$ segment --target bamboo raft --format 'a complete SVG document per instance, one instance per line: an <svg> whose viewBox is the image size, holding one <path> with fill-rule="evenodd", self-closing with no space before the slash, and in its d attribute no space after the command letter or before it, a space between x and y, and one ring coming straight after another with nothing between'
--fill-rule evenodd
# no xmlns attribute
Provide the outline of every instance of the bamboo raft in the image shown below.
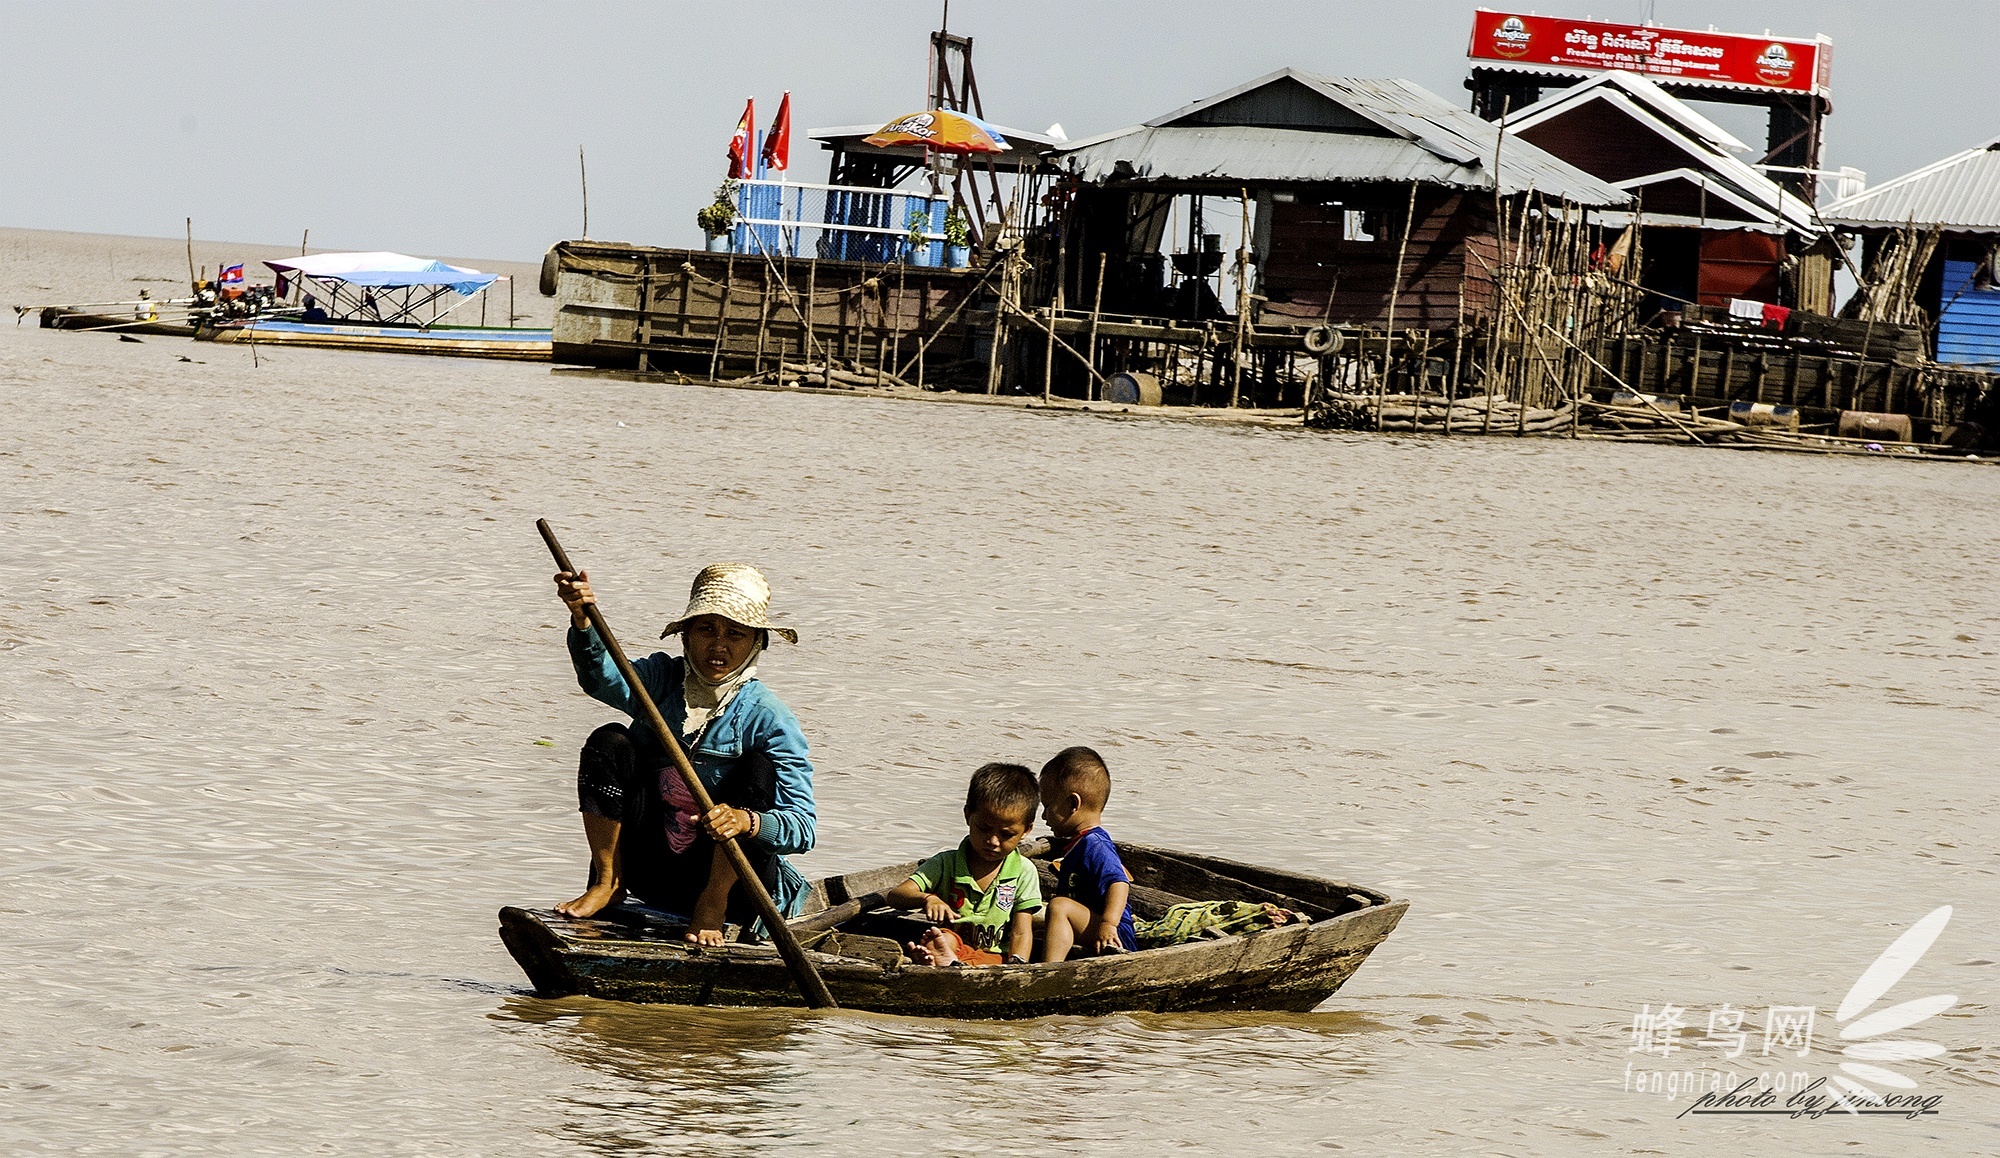
<svg viewBox="0 0 2000 1158"><path fill-rule="evenodd" d="M911 1016L1000 1019L1129 1011L1312 1010L1335 992L1399 923L1409 903L1350 883L1195 854L1121 843L1118 849L1131 876L1134 914L1148 918L1190 899L1268 902L1307 915L1311 922L1139 952L1054 963L965 968L913 965L901 947L924 928L922 920L881 906L881 893L908 877L916 861L816 881L805 914L790 923L842 1007ZM799 1006L803 1000L773 945L733 942L720 948L697 948L683 941L684 921L627 904L585 920L511 906L500 910L500 937L542 996L584 995L619 1001L684 1005ZM1052 882L1044 841L1023 849Z"/></svg>

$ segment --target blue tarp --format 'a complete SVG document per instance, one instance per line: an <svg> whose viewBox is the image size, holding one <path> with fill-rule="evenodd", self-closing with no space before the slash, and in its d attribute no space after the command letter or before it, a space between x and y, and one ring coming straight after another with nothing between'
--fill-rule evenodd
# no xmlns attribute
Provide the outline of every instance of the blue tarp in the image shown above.
<svg viewBox="0 0 2000 1158"><path fill-rule="evenodd" d="M339 274L323 274L309 275L354 285L378 288L401 288L417 286L447 286L459 295L470 296L498 280L496 275L467 271L433 260L427 269L410 271L355 271Z"/></svg>
<svg viewBox="0 0 2000 1158"><path fill-rule="evenodd" d="M288 259L265 261L266 266L283 275L294 275L371 288L447 287L463 296L471 296L498 280L497 276L431 259L425 259L389 252L376 251L359 253L327 253Z"/></svg>

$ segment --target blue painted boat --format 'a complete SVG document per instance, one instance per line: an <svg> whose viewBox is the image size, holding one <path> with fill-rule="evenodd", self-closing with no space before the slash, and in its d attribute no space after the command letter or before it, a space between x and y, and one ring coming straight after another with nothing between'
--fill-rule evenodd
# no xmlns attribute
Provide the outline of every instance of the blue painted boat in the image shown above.
<svg viewBox="0 0 2000 1158"><path fill-rule="evenodd" d="M198 340L464 357L551 361L551 330L441 324L442 318L478 299L499 281L510 283L509 311L511 315L511 278L424 258L384 251L317 254L263 262L276 276L276 298L295 301L274 314L206 322L195 333Z"/></svg>

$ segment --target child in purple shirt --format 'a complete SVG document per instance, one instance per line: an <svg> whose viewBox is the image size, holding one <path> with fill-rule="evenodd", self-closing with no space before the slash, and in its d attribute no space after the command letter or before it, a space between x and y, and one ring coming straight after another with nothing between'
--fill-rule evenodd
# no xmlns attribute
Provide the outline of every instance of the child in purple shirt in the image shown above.
<svg viewBox="0 0 2000 1158"><path fill-rule="evenodd" d="M1058 881L1048 908L1043 961L1066 961L1074 945L1088 955L1131 951L1138 948L1129 903L1130 878L1118 855L1113 841L1100 825L1110 788L1109 772L1100 755L1088 747L1068 747L1045 764L1038 779L1044 819L1053 833L1052 864Z"/></svg>

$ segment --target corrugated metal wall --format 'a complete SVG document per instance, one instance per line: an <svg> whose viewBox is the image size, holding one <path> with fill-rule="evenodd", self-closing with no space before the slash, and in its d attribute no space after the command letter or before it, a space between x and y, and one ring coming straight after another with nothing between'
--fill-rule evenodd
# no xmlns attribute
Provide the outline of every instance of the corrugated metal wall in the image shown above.
<svg viewBox="0 0 2000 1158"><path fill-rule="evenodd" d="M1974 287L1971 283L1978 266L1976 262L1946 260L1941 291L1943 310L1938 327L1938 362L2000 366L2000 289Z"/></svg>

